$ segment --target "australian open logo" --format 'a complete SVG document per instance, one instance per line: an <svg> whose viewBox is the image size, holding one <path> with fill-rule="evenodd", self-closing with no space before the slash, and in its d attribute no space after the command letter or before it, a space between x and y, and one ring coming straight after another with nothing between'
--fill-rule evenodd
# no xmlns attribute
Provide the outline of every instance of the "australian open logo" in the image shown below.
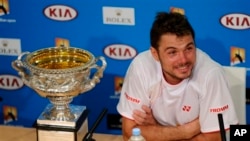
<svg viewBox="0 0 250 141"><path fill-rule="evenodd" d="M1 16L4 17L5 15L9 15L10 13L9 7L9 3L8 0L0 0L0 22L13 23L17 22L16 21L15 19L11 19L1 18Z"/></svg>
<svg viewBox="0 0 250 141"><path fill-rule="evenodd" d="M9 14L9 5L8 0L1 0L0 3L0 16Z"/></svg>

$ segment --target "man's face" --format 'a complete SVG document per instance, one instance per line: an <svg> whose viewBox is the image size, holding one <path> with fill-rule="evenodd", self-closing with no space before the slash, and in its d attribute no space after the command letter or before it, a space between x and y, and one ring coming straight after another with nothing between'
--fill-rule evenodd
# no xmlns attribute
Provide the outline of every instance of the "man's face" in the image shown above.
<svg viewBox="0 0 250 141"><path fill-rule="evenodd" d="M182 80L187 78L191 75L193 67L195 63L196 59L196 49L194 41L191 35L187 35L179 37L173 34L166 34L161 37L159 44L158 52L155 48L151 47L151 51L155 59L161 63L162 68L164 77L167 82L171 84L177 84L182 81Z"/></svg>

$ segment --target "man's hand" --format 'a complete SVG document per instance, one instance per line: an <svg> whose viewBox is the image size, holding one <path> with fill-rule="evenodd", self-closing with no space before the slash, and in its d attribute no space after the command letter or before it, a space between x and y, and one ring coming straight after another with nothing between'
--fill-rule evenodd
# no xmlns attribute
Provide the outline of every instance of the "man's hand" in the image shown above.
<svg viewBox="0 0 250 141"><path fill-rule="evenodd" d="M153 118L152 110L153 109L151 109L145 105L143 105L142 108L143 111L139 110L134 110L133 113L133 117L135 122L139 125L154 125L158 124L154 117Z"/></svg>
<svg viewBox="0 0 250 141"><path fill-rule="evenodd" d="M200 134L201 130L200 132L200 125L199 120L197 117L196 119L190 122L183 125L178 126L178 129L179 127L180 131L185 132L186 135L192 135L187 137L187 138L191 138Z"/></svg>

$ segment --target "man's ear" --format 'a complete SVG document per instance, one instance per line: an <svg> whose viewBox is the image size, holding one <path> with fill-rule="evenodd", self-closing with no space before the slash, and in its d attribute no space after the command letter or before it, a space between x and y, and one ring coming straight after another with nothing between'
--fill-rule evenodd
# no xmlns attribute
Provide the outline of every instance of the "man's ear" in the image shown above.
<svg viewBox="0 0 250 141"><path fill-rule="evenodd" d="M159 56L157 51L154 47L150 47L150 50L152 55L156 61L159 61Z"/></svg>

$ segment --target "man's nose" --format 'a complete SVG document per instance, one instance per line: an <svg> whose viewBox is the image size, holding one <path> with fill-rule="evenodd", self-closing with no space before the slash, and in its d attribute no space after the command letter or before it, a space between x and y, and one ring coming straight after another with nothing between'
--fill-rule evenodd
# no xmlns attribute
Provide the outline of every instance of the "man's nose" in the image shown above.
<svg viewBox="0 0 250 141"><path fill-rule="evenodd" d="M179 61L180 61L185 63L187 60L187 54L186 56L185 52L180 52L179 55Z"/></svg>

